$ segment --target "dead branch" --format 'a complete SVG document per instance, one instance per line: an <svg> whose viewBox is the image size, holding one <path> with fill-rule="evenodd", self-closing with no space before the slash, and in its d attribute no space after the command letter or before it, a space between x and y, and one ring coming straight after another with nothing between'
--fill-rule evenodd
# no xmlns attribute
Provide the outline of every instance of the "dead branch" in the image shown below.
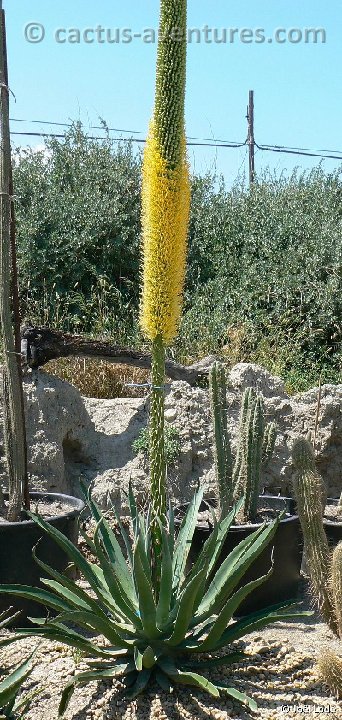
<svg viewBox="0 0 342 720"><path fill-rule="evenodd" d="M90 340L78 335L73 335L55 331L45 327L23 327L21 335L21 350L24 364L32 368L41 367L51 360L71 356L94 358L112 363L120 364L149 369L151 365L151 357L149 353L115 345L108 342L96 340ZM168 377L173 380L182 380L187 382L192 386L199 383L208 377L209 368L215 359L212 355L190 366L184 366L171 360L166 360L166 372Z"/></svg>

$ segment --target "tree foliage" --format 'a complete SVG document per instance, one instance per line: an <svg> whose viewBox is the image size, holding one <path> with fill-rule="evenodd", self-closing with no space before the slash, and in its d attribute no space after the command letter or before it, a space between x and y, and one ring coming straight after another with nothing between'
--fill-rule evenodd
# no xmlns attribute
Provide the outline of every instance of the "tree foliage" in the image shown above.
<svg viewBox="0 0 342 720"><path fill-rule="evenodd" d="M258 178L251 192L240 179L230 188L214 174L192 177L192 203L184 314L179 337L173 351L174 356L183 361L194 360L209 352L218 352L233 362L242 360L259 362L284 376L290 389L301 389L317 383L321 371L325 381L338 381L341 361L342 191L340 170L329 174L320 166L309 172L278 176L268 172ZM130 143L113 143L108 136L101 142L87 138L80 124L74 124L62 140L50 139L45 151L24 150L17 153L14 168L22 310L25 316L65 330L110 335L117 339L141 343L137 322L139 299L140 243L140 192L141 158Z"/></svg>

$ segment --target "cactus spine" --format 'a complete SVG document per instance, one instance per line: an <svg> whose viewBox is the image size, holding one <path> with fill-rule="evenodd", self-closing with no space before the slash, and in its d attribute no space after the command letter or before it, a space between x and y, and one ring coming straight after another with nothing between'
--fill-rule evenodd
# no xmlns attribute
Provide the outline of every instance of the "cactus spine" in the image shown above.
<svg viewBox="0 0 342 720"><path fill-rule="evenodd" d="M216 480L219 497L220 512L223 516L227 514L232 503L233 496L232 473L232 460L230 442L227 426L227 411L226 388L225 370L223 364L215 362L210 369L209 380L211 407L214 435L214 451Z"/></svg>
<svg viewBox="0 0 342 720"><path fill-rule="evenodd" d="M166 507L166 467L164 443L164 410L165 348L175 337L181 312L182 296L185 273L187 236L190 205L190 193L189 172L186 155L184 116L186 64L186 28L187 0L160 0L160 20L157 59L155 105L144 155L142 181L142 244L143 256L140 322L144 334L152 342L152 378L150 416L150 475L152 522L152 547L155 570L154 583L158 597L159 587L161 555L161 536L160 521L165 523Z"/></svg>
<svg viewBox="0 0 342 720"><path fill-rule="evenodd" d="M233 468L230 442L227 427L227 414L226 387L224 365L215 362L210 371L210 385L211 411L214 430L214 450L216 477L221 513L225 514L232 503L237 501L241 496L245 495L244 507L241 513L241 521L252 520L256 517L261 484L262 471L273 453L277 433L275 423L269 423L265 428L264 407L262 396L252 388L248 388L243 392L239 425L237 450Z"/></svg>

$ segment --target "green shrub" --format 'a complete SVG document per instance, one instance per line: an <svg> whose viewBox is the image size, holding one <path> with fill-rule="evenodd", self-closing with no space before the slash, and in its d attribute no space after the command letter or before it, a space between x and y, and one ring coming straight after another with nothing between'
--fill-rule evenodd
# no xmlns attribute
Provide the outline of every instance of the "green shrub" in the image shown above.
<svg viewBox="0 0 342 720"><path fill-rule="evenodd" d="M283 377L290 392L300 391L317 384L321 373L323 382L338 382L341 376L342 256L342 191L340 171L328 174L319 166L310 172L277 177L267 172L260 176L251 191L240 181L228 189L222 180L211 174L192 177L192 201L184 313L179 336L172 351L174 359L189 362L209 353L219 353L229 362L250 361L259 363ZM140 182L141 160L129 143L114 144L107 137L102 141L88 140L80 124L75 124L61 140L49 139L46 154L28 150L17 154L14 171L22 313L37 324L45 323L64 330L112 337L118 342L143 347L137 320L139 298L136 280L140 263Z"/></svg>
<svg viewBox="0 0 342 720"><path fill-rule="evenodd" d="M175 464L180 454L181 446L179 430L171 424L167 423L165 425L165 451L166 461L169 466L171 466ZM132 442L132 448L135 453L143 452L146 457L148 457L149 449L149 428L147 427L141 429L137 438Z"/></svg>

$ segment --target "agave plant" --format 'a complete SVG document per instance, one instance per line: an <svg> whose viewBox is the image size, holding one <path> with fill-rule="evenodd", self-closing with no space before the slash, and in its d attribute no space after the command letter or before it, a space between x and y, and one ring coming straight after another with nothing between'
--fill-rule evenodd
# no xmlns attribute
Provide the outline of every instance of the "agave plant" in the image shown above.
<svg viewBox="0 0 342 720"><path fill-rule="evenodd" d="M201 689L216 697L225 692L254 709L257 703L241 692L223 683L215 684L202 675L203 669L237 662L242 655L233 650L219 658L215 653L245 635L276 621L305 614L296 612L281 612L290 602L235 620L231 620L242 600L265 580L270 573L237 589L239 582L252 563L274 536L280 518L269 525L264 525L238 545L217 570L216 565L229 528L241 506L241 500L226 517L218 523L213 518L214 530L204 545L191 571L186 575L186 563L203 494L201 489L195 494L176 538L174 531L173 512L169 509L167 527L160 525L162 540L162 560L160 589L157 595L152 579L151 525L138 510L131 488L129 495L133 534L132 544L118 518L121 535L127 550L127 560L113 531L88 491L87 502L96 523L93 539L84 536L99 564L92 563L61 533L38 516L32 515L36 523L62 547L88 583L92 592L87 591L65 575L60 574L37 558L38 564L52 579L43 579L46 590L17 585L1 585L0 591L32 599L57 613L55 617L31 619L36 627L17 631L16 639L30 635L39 635L68 645L83 652L88 661L89 669L74 676L64 688L59 709L59 716L63 715L76 685L96 680L118 678L125 684L128 699L134 699L154 679L163 690L171 691L175 683ZM106 642L85 638L83 630L104 638ZM201 661L199 654L214 653L212 658Z"/></svg>
<svg viewBox="0 0 342 720"><path fill-rule="evenodd" d="M0 720L6 719L11 720L15 720L15 718L23 718L31 703L34 696L38 694L38 690L25 695L18 700L18 695L24 682L29 676L32 670L32 658L33 654L0 682ZM8 627L20 613L16 613L11 615L10 609L0 614L0 629ZM4 641L0 644L5 645L7 641Z"/></svg>

